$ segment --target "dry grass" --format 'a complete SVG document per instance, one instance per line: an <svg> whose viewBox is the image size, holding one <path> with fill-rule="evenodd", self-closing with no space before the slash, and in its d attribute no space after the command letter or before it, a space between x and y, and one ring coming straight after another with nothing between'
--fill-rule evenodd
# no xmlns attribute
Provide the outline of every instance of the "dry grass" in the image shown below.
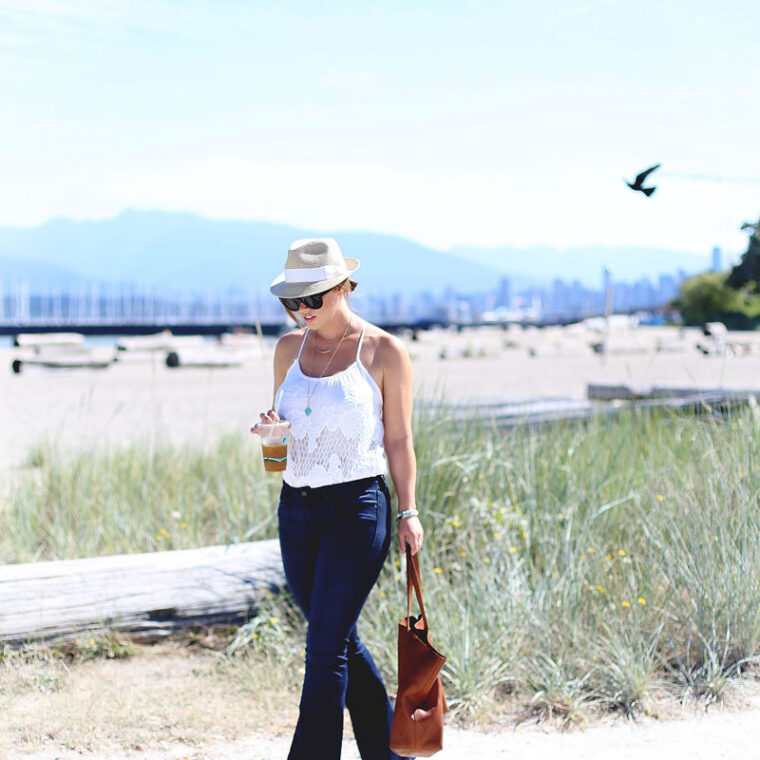
<svg viewBox="0 0 760 760"><path fill-rule="evenodd" d="M111 749L145 751L180 744L192 747L214 742L231 741L264 729L268 735L289 734L296 719L298 694L293 682L284 684L260 669L261 663L236 663L234 669L226 665L219 652L178 641L150 646L132 645L132 654L120 660L101 656L83 661L40 650L26 656L14 654L7 657L0 671L0 751L10 752L9 757L51 749L106 753ZM253 683L264 687L254 691Z"/></svg>
<svg viewBox="0 0 760 760"><path fill-rule="evenodd" d="M260 757L249 752L252 736L280 737L285 748L297 717L298 686L302 673L295 668L287 685L273 679L271 664L258 658L226 660L214 647L225 642L177 640L152 646L129 645L130 655L114 659L112 648L97 646L65 655L42 649L26 654L7 654L0 672L0 759L71 757L71 752L101 759L116 757L175 757L201 760L213 749L222 758L226 749L246 752L245 757ZM622 720L620 714L600 710L586 713L581 724L569 724L560 714L549 718L545 712L527 709L521 700L508 697L499 701L498 708L483 714L478 728L485 731L539 730L541 734L598 726ZM685 718L704 706L663 698L647 716L639 716L638 722ZM722 708L743 709L753 688L739 688L735 684L724 690ZM351 737L350 721L346 720L345 737Z"/></svg>

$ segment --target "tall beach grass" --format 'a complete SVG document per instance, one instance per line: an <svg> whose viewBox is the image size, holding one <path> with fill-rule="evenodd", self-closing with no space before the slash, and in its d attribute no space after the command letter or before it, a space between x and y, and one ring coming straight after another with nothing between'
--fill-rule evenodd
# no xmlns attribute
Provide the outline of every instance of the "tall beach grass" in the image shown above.
<svg viewBox="0 0 760 760"><path fill-rule="evenodd" d="M119 448L94 449L75 452L59 451L49 443L37 445L29 455L29 475L13 488L7 509L0 509L0 562L5 563L178 549L261 539L276 536L276 514L273 510L279 491L277 480L265 477L258 448L237 434L227 434L205 448L157 443L135 443Z"/></svg>
<svg viewBox="0 0 760 760"><path fill-rule="evenodd" d="M579 721L594 708L629 713L654 709L663 697L716 699L728 683L743 677L760 652L760 421L754 410L696 417L654 411L537 428L526 426L505 431L487 423L462 424L442 409L415 420L419 497L427 537L421 560L434 644L449 657L444 676L451 706L462 719L482 719L497 714L507 693L531 710ZM205 449L130 446L119 450L80 452L66 458L51 449L35 451L33 473L18 486L0 516L0 557L7 562L177 548L274 536L278 479L262 472L257 447L239 436L227 436ZM279 673L289 683L302 660L304 627L287 594L270 600L231 643L224 666ZM403 564L395 548L361 617L360 631L394 690L396 620L405 612Z"/></svg>

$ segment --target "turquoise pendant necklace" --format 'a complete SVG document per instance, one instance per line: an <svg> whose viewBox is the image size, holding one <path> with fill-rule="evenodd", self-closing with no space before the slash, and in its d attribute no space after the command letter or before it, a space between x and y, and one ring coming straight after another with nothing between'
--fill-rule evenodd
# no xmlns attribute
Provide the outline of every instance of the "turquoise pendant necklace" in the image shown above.
<svg viewBox="0 0 760 760"><path fill-rule="evenodd" d="M338 344L332 352L328 361L318 379L322 380L332 360L336 354L347 334L351 325L351 320L349 317L349 321ZM312 413L311 403L312 393L310 380L310 376L307 375L307 404L304 412L307 417ZM318 350L315 345L315 351L319 351Z"/></svg>

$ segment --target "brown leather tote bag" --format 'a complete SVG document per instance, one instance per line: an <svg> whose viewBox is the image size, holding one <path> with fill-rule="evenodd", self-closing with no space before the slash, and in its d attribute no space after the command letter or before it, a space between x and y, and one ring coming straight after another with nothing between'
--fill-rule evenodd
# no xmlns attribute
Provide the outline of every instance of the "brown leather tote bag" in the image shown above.
<svg viewBox="0 0 760 760"><path fill-rule="evenodd" d="M421 586L418 560L407 545L407 616L400 621L398 632L398 690L391 729L390 748L396 753L403 756L430 756L441 750L443 745L443 717L448 708L442 686L440 672L447 659L431 645ZM420 617L411 616L413 588L420 608Z"/></svg>

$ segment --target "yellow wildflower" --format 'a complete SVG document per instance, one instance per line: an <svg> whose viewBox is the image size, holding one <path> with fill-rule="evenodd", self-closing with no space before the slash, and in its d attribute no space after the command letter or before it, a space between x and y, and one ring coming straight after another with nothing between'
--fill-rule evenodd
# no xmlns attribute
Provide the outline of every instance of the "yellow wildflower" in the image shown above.
<svg viewBox="0 0 760 760"><path fill-rule="evenodd" d="M188 524L186 522L182 522L181 524L181 528L183 528L183 529L188 527Z"/></svg>
<svg viewBox="0 0 760 760"><path fill-rule="evenodd" d="M509 549L509 550L511 553L515 553L517 550L518 549L514 546L510 546Z"/></svg>
<svg viewBox="0 0 760 760"><path fill-rule="evenodd" d="M664 497L662 494L658 494L657 496L657 500L661 502L664 501Z"/></svg>
<svg viewBox="0 0 760 760"><path fill-rule="evenodd" d="M464 551L459 551L460 557L466 557L467 553Z"/></svg>
<svg viewBox="0 0 760 760"><path fill-rule="evenodd" d="M438 567L435 567L434 569L434 573L437 574L442 574L442 568Z"/></svg>
<svg viewBox="0 0 760 760"><path fill-rule="evenodd" d="M587 553L594 553L595 551L596 550L592 547L588 547L587 551L589 552Z"/></svg>
<svg viewBox="0 0 760 760"><path fill-rule="evenodd" d="M622 557L626 556L626 552L622 549L618 551L618 555Z"/></svg>
<svg viewBox="0 0 760 760"><path fill-rule="evenodd" d="M631 606L630 605L628 601L624 600L621 602L622 606L623 606L627 608Z"/></svg>
<svg viewBox="0 0 760 760"><path fill-rule="evenodd" d="M523 532L522 535L522 536L524 539L528 539L528 535L527 532Z"/></svg>
<svg viewBox="0 0 760 760"><path fill-rule="evenodd" d="M644 606L646 605L646 601L643 597L639 597L638 600L637 600L640 605Z"/></svg>
<svg viewBox="0 0 760 760"><path fill-rule="evenodd" d="M461 522L457 519L456 519L452 521L452 523L453 527L457 527L457 528L461 526Z"/></svg>
<svg viewBox="0 0 760 760"><path fill-rule="evenodd" d="M596 588L596 590L603 594L606 593L606 589L602 586L601 585L597 585Z"/></svg>
<svg viewBox="0 0 760 760"><path fill-rule="evenodd" d="M607 561L611 561L612 559L611 555L607 554L609 555L606 555L606 559Z"/></svg>
<svg viewBox="0 0 760 760"><path fill-rule="evenodd" d="M271 625L274 625L278 623L278 618L276 617L270 618L270 621L269 621Z"/></svg>
<svg viewBox="0 0 760 760"><path fill-rule="evenodd" d="M490 564L490 559L489 557L485 557L483 560L484 563L486 564Z"/></svg>

